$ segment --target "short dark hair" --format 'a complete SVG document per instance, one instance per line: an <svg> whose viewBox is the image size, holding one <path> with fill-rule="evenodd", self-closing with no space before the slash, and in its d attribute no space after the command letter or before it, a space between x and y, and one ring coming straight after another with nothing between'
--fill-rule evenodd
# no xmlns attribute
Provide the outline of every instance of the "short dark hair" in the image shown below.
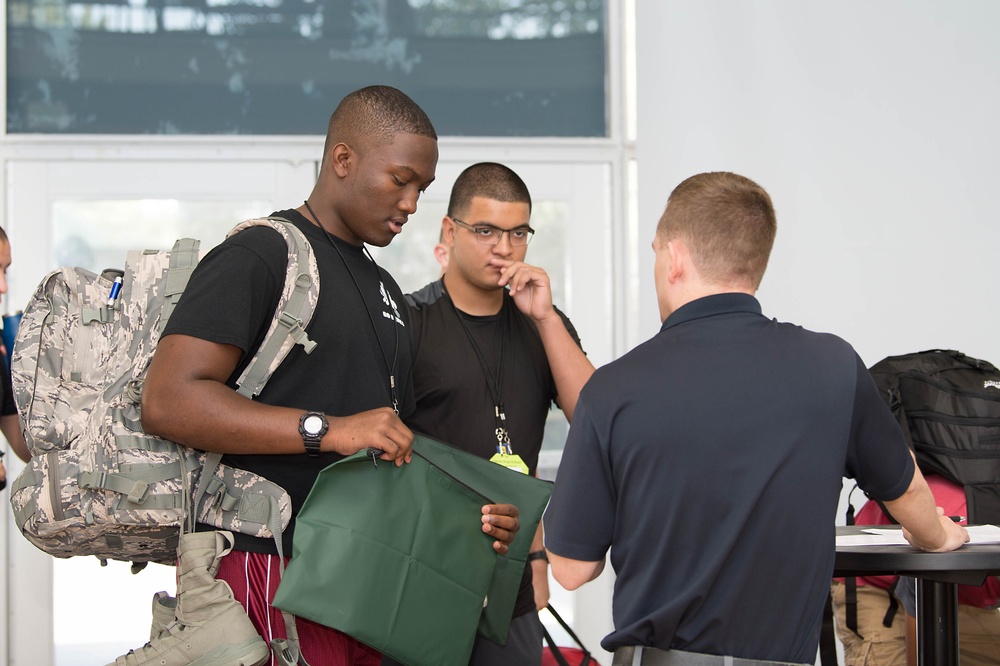
<svg viewBox="0 0 1000 666"><path fill-rule="evenodd" d="M502 164L490 162L481 162L468 167L457 178L452 188L448 208L448 216L459 214L470 206L473 198L477 196L503 202L518 203L527 203L530 211L531 207L531 198L527 187L521 178L510 168Z"/></svg>
<svg viewBox="0 0 1000 666"><path fill-rule="evenodd" d="M696 267L702 278L713 284L742 284L756 290L762 280L777 231L776 214L770 197L764 189L749 178L728 172L714 172L695 175L683 181L672 191L656 230L663 240L682 239L688 244Z"/></svg>
<svg viewBox="0 0 1000 666"><path fill-rule="evenodd" d="M397 134L406 133L428 137L437 140L438 136L427 114L406 94L391 86L375 85L357 90L344 97L331 116L328 127L324 151L324 158L330 148L338 143L344 143L360 150L369 145L383 145L391 143Z"/></svg>

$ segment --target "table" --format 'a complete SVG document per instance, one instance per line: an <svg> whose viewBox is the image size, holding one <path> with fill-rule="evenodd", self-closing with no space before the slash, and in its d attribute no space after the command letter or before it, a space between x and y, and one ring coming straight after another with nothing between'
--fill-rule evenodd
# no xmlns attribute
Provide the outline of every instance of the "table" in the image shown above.
<svg viewBox="0 0 1000 666"><path fill-rule="evenodd" d="M927 553L908 546L891 545L837 546L834 577L876 575L907 575L917 577L917 640L918 666L959 666L957 584L982 585L988 575L1000 575L1000 545L967 545L957 550L946 553ZM864 528L855 526L837 526L837 535L858 534ZM891 526L878 526L883 529Z"/></svg>

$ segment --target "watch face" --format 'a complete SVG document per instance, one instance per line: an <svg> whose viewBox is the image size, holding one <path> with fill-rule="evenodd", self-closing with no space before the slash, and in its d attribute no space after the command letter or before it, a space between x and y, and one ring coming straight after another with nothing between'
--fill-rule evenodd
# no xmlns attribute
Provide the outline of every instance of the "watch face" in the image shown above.
<svg viewBox="0 0 1000 666"><path fill-rule="evenodd" d="M316 435L321 432L323 423L321 417L313 415L307 417L303 422L303 428L305 432L311 435Z"/></svg>

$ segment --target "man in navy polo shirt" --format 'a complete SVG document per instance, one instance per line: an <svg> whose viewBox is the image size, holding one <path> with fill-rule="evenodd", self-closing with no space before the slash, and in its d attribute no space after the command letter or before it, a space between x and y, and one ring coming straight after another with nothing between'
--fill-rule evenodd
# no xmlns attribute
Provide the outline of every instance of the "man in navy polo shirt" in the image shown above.
<svg viewBox="0 0 1000 666"><path fill-rule="evenodd" d="M777 232L771 197L752 180L730 173L705 173L686 179L671 194L654 238L656 288L663 327L655 337L596 372L579 397L551 502L545 515L545 542L555 579L571 590L599 576L609 549L616 578L613 607L615 629L601 644L615 653L614 664L685 665L774 663L813 664L835 557L835 515L844 476L853 477L870 496L882 500L903 526L912 545L927 550L952 550L969 539L965 530L937 511L932 496L862 360L846 341L765 317L755 297Z"/></svg>

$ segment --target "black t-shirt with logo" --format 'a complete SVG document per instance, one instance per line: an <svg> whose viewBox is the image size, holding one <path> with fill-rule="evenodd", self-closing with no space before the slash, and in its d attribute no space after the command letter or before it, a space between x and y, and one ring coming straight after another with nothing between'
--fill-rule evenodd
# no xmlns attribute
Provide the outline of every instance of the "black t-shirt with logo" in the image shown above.
<svg viewBox="0 0 1000 666"><path fill-rule="evenodd" d="M400 289L388 273L377 266L360 247L330 237L296 211L286 210L274 214L290 220L308 237L315 254L320 276L319 298L315 314L306 331L317 346L310 355L296 344L256 399L263 403L323 412L332 416L344 416L391 405L388 368L393 367L403 417L414 408L410 376L411 352L407 309ZM182 334L237 347L245 353L228 383L232 387L264 337L281 294L287 262L287 245L280 235L267 227L251 227L218 245L199 263L163 334ZM326 452L315 458L304 455L225 455L223 463L257 473L285 488L292 500L293 521L284 534L284 552L290 555L295 516L321 470L342 457ZM272 541L236 534L236 549L257 552L276 552Z"/></svg>
<svg viewBox="0 0 1000 666"><path fill-rule="evenodd" d="M405 421L409 427L487 460L497 453L495 379L499 381L512 452L524 459L531 475L535 474L547 416L557 393L543 345L533 321L518 310L509 294L505 294L504 303L498 315L472 316L455 309L440 280L406 296L410 309L414 364L413 373L415 409ZM529 563L522 582L515 608L515 617L535 609ZM579 345L577 333L563 313L558 312L571 335ZM503 359L502 372L497 372L501 352ZM519 534L518 538L532 538L534 534Z"/></svg>

